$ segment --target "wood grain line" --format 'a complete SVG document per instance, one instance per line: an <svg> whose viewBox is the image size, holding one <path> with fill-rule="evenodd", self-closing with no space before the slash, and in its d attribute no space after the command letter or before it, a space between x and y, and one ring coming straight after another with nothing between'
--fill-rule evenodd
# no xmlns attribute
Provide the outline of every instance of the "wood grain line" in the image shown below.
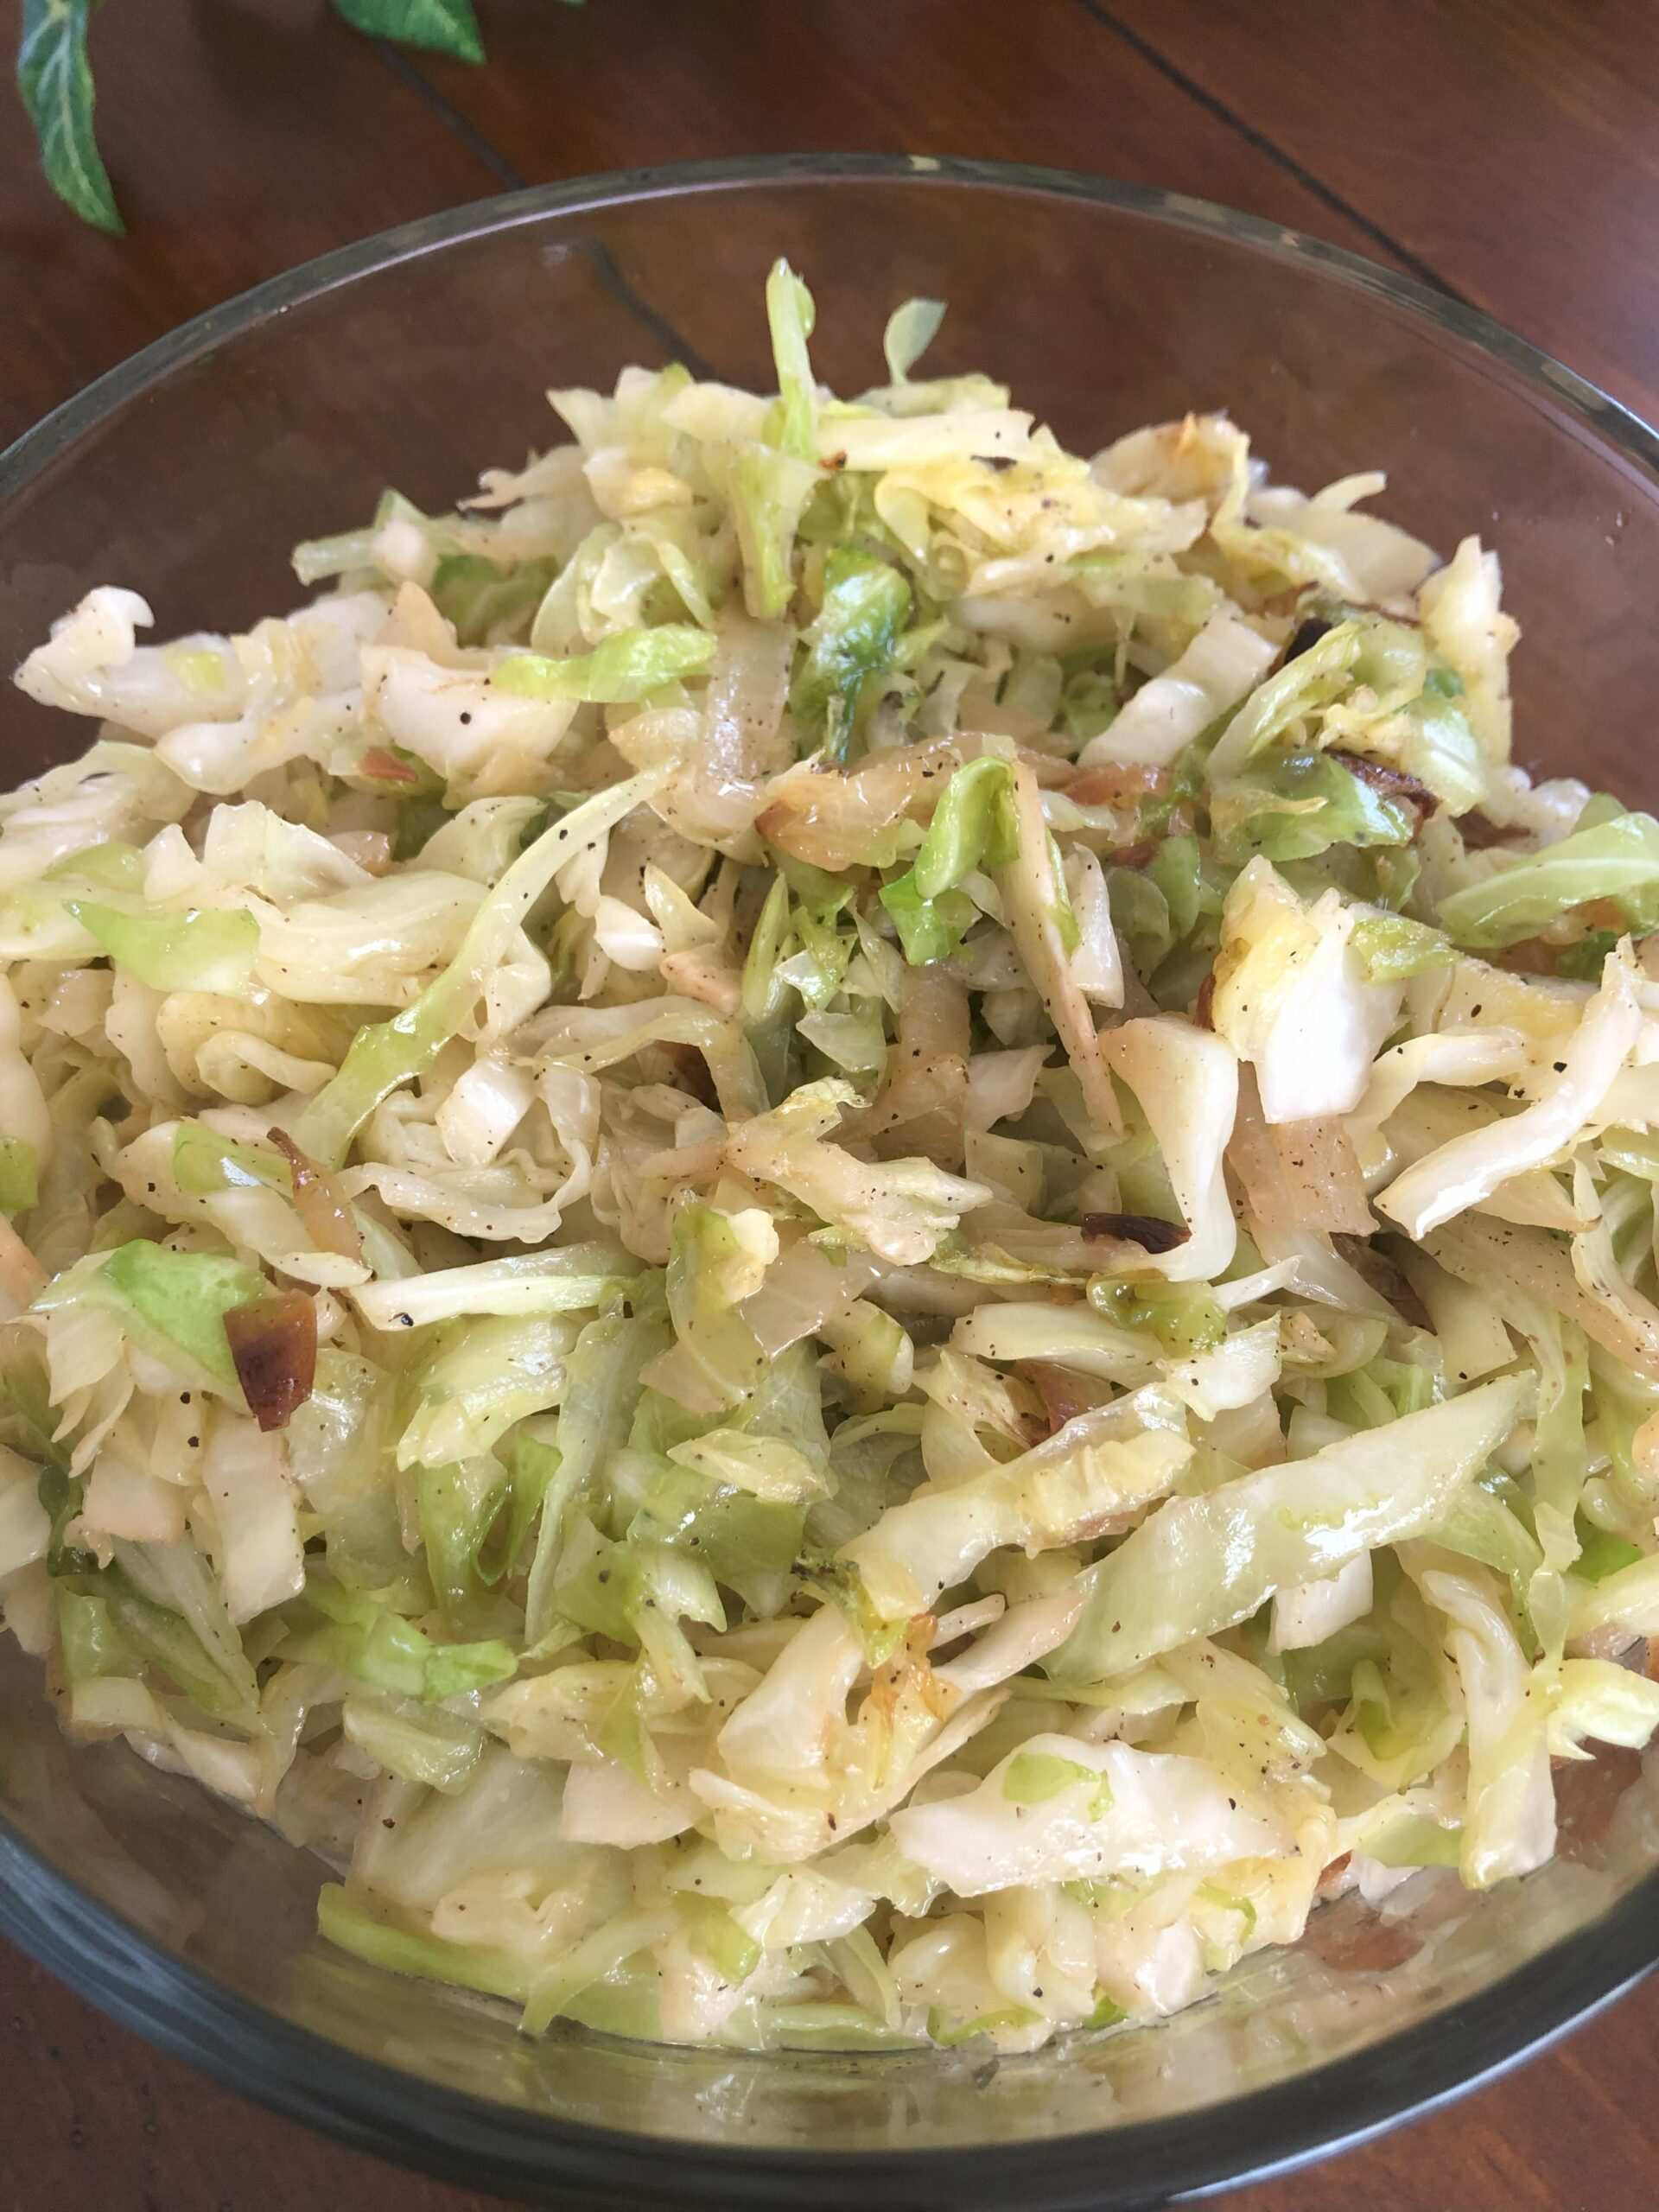
<svg viewBox="0 0 1659 2212"><path fill-rule="evenodd" d="M531 181L453 105L408 54L385 39L376 38L370 42L397 79L425 99L435 114L477 158L488 165L511 190L528 189ZM658 339L671 354L700 379L719 381L720 373L663 313L639 293L619 268L610 251L600 238L583 238L574 242L586 256L606 289Z"/></svg>
<svg viewBox="0 0 1659 2212"><path fill-rule="evenodd" d="M476 157L488 165L510 189L524 189L530 181L442 93L408 54L382 37L373 37L370 41L379 58L398 79L423 97L437 116Z"/></svg>
<svg viewBox="0 0 1659 2212"><path fill-rule="evenodd" d="M1272 161L1332 211L1348 220L1418 280L1465 305L1473 304L1429 264L1296 158L1185 72L1153 41L1124 22L1100 0L1076 0L1084 13L1122 41L1174 86L1235 131L1254 149Z"/></svg>

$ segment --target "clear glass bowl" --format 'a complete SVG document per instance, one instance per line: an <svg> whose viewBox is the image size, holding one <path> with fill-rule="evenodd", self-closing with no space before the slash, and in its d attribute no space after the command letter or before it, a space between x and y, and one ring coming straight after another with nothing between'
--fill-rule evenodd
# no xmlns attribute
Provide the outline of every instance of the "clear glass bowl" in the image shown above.
<svg viewBox="0 0 1659 2212"><path fill-rule="evenodd" d="M1470 530L1498 545L1525 639L1516 664L1518 755L1651 798L1641 751L1656 667L1650 611L1659 601L1659 440L1611 400L1468 309L1332 247L1204 204L1057 174L928 160L812 157L639 174L524 193L416 225L327 257L198 319L61 408L0 459L0 663L10 666L90 584L115 581L143 590L167 632L235 626L294 601L289 543L359 522L386 483L439 508L554 435L544 386L610 381L623 363L679 359L741 384L770 380L760 292L767 265L786 253L817 295L820 373L844 390L874 379L886 314L916 293L950 302L931 365L991 370L1081 449L1188 408L1227 407L1285 480L1311 486L1360 468L1389 472L1389 514L1446 550ZM220 1803L116 1747L71 1748L60 1737L34 1667L7 1641L0 1663L0 1928L97 2004L234 2088L370 2149L493 2190L561 2204L887 2206L1128 2206L1160 2201L1344 2142L1475 2082L1622 1990L1659 1955L1659 1791L1636 1779L1615 1805L1600 1770L1561 1859L1522 1885L1474 1899L1440 1880L1404 1934L1321 1915L1319 1950L1252 1961L1230 1989L1168 2024L997 2062L976 2050L886 2058L651 2050L573 2031L531 2044L488 2001L391 1978L321 1945L313 1929L321 1864ZM84 732L6 694L6 782L32 772Z"/></svg>

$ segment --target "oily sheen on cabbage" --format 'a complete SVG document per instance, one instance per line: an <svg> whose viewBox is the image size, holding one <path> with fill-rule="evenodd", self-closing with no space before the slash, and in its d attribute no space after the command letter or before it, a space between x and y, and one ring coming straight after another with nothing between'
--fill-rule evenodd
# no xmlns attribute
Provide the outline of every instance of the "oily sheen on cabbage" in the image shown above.
<svg viewBox="0 0 1659 2212"><path fill-rule="evenodd" d="M150 609L121 584L92 588L17 671L30 697L99 726L91 750L0 801L0 1605L78 1737L121 1737L329 1860L321 1929L370 1961L512 2001L531 2033L563 2018L642 2038L860 2049L985 2037L1007 2051L1173 2011L1344 1889L1395 1913L1434 1884L1522 1877L1554 1849L1552 1764L1648 1740L1659 1713L1644 1638L1659 1633L1659 823L1573 780L1533 783L1510 762L1510 653L1497 556L1470 537L1446 557L1369 512L1380 474L1303 493L1274 484L1229 419L1189 416L1074 457L984 374L918 375L943 311L912 300L887 323L886 381L842 402L813 377L810 297L781 264L766 287L776 395L625 367L613 391L550 395L570 436L440 517L389 491L372 522L296 550L304 605L241 633L142 643Z"/></svg>

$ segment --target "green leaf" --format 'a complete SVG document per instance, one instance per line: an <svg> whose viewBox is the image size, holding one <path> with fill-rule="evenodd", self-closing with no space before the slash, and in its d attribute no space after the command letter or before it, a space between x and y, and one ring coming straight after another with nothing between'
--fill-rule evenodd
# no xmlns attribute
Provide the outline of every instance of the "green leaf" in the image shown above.
<svg viewBox="0 0 1659 2212"><path fill-rule="evenodd" d="M515 1423L557 1402L563 1389L563 1359L576 1332L575 1325L551 1315L531 1314L458 1318L435 1329L426 1357L411 1378L415 1407L396 1447L400 1470L420 1465L435 1468L489 1453L493 1444ZM490 1524L486 1518L476 1531L480 1542Z"/></svg>
<svg viewBox="0 0 1659 2212"><path fill-rule="evenodd" d="M25 1139L0 1136L0 1214L13 1216L34 1207L38 1197L38 1163L35 1147Z"/></svg>
<svg viewBox="0 0 1659 2212"><path fill-rule="evenodd" d="M791 687L790 707L810 744L827 743L833 756L844 757L861 690L868 677L888 671L898 639L911 612L912 594L905 576L879 556L854 547L836 547L825 563L824 596L820 613L803 639L808 651Z"/></svg>
<svg viewBox="0 0 1659 2212"><path fill-rule="evenodd" d="M1370 983L1397 982L1450 962L1454 956L1449 942L1442 931L1400 914L1376 912L1360 914L1353 925L1351 944Z"/></svg>
<svg viewBox="0 0 1659 2212"><path fill-rule="evenodd" d="M676 1545L693 1549L715 1578L758 1609L763 1609L780 1578L790 1571L804 1541L804 1508L802 1504L767 1501L683 1465L667 1467L652 1483L644 1504L628 1526L629 1542Z"/></svg>
<svg viewBox="0 0 1659 2212"><path fill-rule="evenodd" d="M913 874L918 894L929 901L957 885L979 867L1005 865L1018 855L1018 829L1012 814L1010 768L1007 762L988 754L958 769L950 778L913 862Z"/></svg>
<svg viewBox="0 0 1659 2212"><path fill-rule="evenodd" d="M1581 1552L1567 1571L1585 1580L1597 1582L1637 1561L1644 1555L1639 1547L1591 1523L1580 1515L1577 1524Z"/></svg>
<svg viewBox="0 0 1659 2212"><path fill-rule="evenodd" d="M532 1970L500 1948L458 1943L409 1930L377 1917L336 1885L327 1885L318 1893L318 1929L327 1941L384 1970L398 1974L449 1982L480 1993L524 2002L533 1977Z"/></svg>
<svg viewBox="0 0 1659 2212"><path fill-rule="evenodd" d="M143 1598L130 1587L118 1568L98 1577L100 1588L107 1592L111 1636L142 1661L156 1669L188 1698L210 1713L226 1717L247 1714L247 1700L239 1686L227 1678L188 1622L181 1615Z"/></svg>
<svg viewBox="0 0 1659 2212"><path fill-rule="evenodd" d="M1081 931L1067 892L1062 859L1058 843L1051 832L1046 838L1051 887L1050 916L1057 930L1064 952L1068 957L1077 950L1081 941Z"/></svg>
<svg viewBox="0 0 1659 2212"><path fill-rule="evenodd" d="M95 140L93 130L94 88L86 50L90 0L23 0L16 78L22 101L36 131L44 171L54 192L87 223L118 234L124 229Z"/></svg>
<svg viewBox="0 0 1659 2212"><path fill-rule="evenodd" d="M297 1145L309 1158L330 1167L340 1166L359 1126L391 1092L424 1071L466 1018L490 969L500 960L515 931L550 887L558 870L588 838L628 811L642 783L637 777L594 793L545 831L507 870L474 913L455 957L412 1004L387 1020L359 1029L339 1071L310 1100L293 1133Z"/></svg>
<svg viewBox="0 0 1659 2212"><path fill-rule="evenodd" d="M632 1540L613 1543L588 1524L577 1566L559 1583L559 1611L579 1627L620 1640L640 1637L641 1617L658 1612L666 1623L685 1618L721 1628L726 1618L711 1568L664 1541Z"/></svg>
<svg viewBox="0 0 1659 2212"><path fill-rule="evenodd" d="M1108 1778L1096 1769L1055 1754L1025 1751L1016 1754L1004 1771L1001 1794L1007 1802L1020 1806L1043 1804L1080 1783L1090 1788L1090 1815L1102 1820L1111 1808L1113 1799Z"/></svg>
<svg viewBox="0 0 1659 2212"><path fill-rule="evenodd" d="M1209 1284L1164 1282L1155 1278L1129 1282L1101 1276L1090 1281L1088 1294L1091 1305L1126 1328L1150 1330L1168 1356L1183 1358L1215 1349L1226 1335L1226 1316Z"/></svg>
<svg viewBox="0 0 1659 2212"><path fill-rule="evenodd" d="M1147 880L1162 894L1167 909L1169 930L1176 942L1186 937L1204 913L1219 913L1220 898L1205 881L1203 856L1198 838L1190 834L1163 837L1147 869Z"/></svg>
<svg viewBox="0 0 1659 2212"><path fill-rule="evenodd" d="M676 1899L676 1906L693 1951L709 1961L728 1983L734 1986L746 1981L760 1961L761 1946L736 1923L729 1906L717 1897L682 1893Z"/></svg>
<svg viewBox="0 0 1659 2212"><path fill-rule="evenodd" d="M807 345L814 326L815 310L811 295L781 257L771 269L766 289L766 311L783 406L782 433L778 442L785 453L810 462L816 456L817 393Z"/></svg>
<svg viewBox="0 0 1659 2212"><path fill-rule="evenodd" d="M1114 670L1115 652L1092 646L1061 658L1063 685L1055 712L1058 723L1080 747L1111 724L1120 706ZM1090 556L1075 556L1071 567L1078 571L1092 565Z"/></svg>
<svg viewBox="0 0 1659 2212"><path fill-rule="evenodd" d="M741 985L741 1007L747 1022L751 1026L764 1022L779 1010L786 988L775 981L774 972L781 958L788 931L790 902L788 881L780 874L774 879L753 927L746 957Z"/></svg>
<svg viewBox="0 0 1659 2212"><path fill-rule="evenodd" d="M938 2007L930 2008L927 2022L928 2035L932 2042L942 2048L952 2049L978 2036L1005 2028L1022 2028L1030 2023L1033 2016L1029 2011L1020 2006L1010 2006L988 2012L959 2024L950 2024Z"/></svg>
<svg viewBox="0 0 1659 2212"><path fill-rule="evenodd" d="M84 1496L84 1479L71 1475L68 1452L56 1440L57 1418L51 1403L45 1363L31 1356L13 1358L0 1374L0 1407L8 1408L29 1440L29 1450L42 1462L36 1486L38 1500L51 1525L45 1565L54 1577L84 1572L94 1564L91 1554L64 1545L64 1530L79 1511Z"/></svg>
<svg viewBox="0 0 1659 2212"><path fill-rule="evenodd" d="M200 911L165 916L135 915L86 899L68 899L65 906L118 963L150 987L160 991L203 991L236 995L246 986L258 949L259 926L246 909Z"/></svg>
<svg viewBox="0 0 1659 2212"><path fill-rule="evenodd" d="M713 635L693 626L668 624L654 627L618 631L586 655L561 659L529 653L516 655L499 665L492 679L498 688L516 696L610 703L638 702L678 677L705 671L715 655L716 641Z"/></svg>
<svg viewBox="0 0 1659 2212"><path fill-rule="evenodd" d="M182 1192L201 1198L226 1191L265 1187L291 1197L294 1169L272 1147L230 1139L193 1119L179 1123L173 1147L173 1172Z"/></svg>
<svg viewBox="0 0 1659 2212"><path fill-rule="evenodd" d="M827 899L798 899L791 905L791 929L799 951L791 964L790 982L810 1010L819 1011L828 1007L839 993L847 968L856 948L856 939L850 932L843 933L837 925L853 895L849 888L842 888Z"/></svg>
<svg viewBox="0 0 1659 2212"><path fill-rule="evenodd" d="M1086 1606L1068 1642L1045 1663L1052 1679L1073 1681L1124 1672L1199 1635L1212 1635L1248 1618L1274 1590L1336 1572L1351 1557L1434 1529L1516 1420L1524 1386L1507 1376L1374 1429L1344 1436L1308 1458L1247 1473L1205 1493L1169 1498L1078 1580Z"/></svg>
<svg viewBox="0 0 1659 2212"><path fill-rule="evenodd" d="M438 1646L416 1625L369 1593L345 1589L322 1574L310 1573L304 1593L284 1608L282 1616L288 1631L284 1656L336 1668L384 1691L423 1701L434 1701L509 1679L517 1671L518 1659L511 1646L498 1638Z"/></svg>
<svg viewBox="0 0 1659 2212"><path fill-rule="evenodd" d="M1618 943L1618 932L1609 930L1597 930L1582 940L1563 949L1558 957L1558 970L1563 976L1595 982L1599 981L1608 956Z"/></svg>
<svg viewBox="0 0 1659 2212"><path fill-rule="evenodd" d="M475 64L484 60L484 47L471 0L334 0L337 13L349 24L365 33L446 54Z"/></svg>
<svg viewBox="0 0 1659 2212"><path fill-rule="evenodd" d="M365 1692L346 1698L341 1710L342 1730L347 1741L363 1751L388 1772L450 1795L462 1789L478 1765L486 1738L478 1722L432 1704L400 1698L390 1693Z"/></svg>
<svg viewBox="0 0 1659 2212"><path fill-rule="evenodd" d="M460 644L469 646L483 645L492 629L504 623L518 623L537 607L556 573L556 563L543 559L532 560L516 567L505 567L479 554L450 555L440 562L433 580L431 594L441 613L455 626Z"/></svg>
<svg viewBox="0 0 1659 2212"><path fill-rule="evenodd" d="M414 1470L423 1548L433 1586L447 1617L456 1618L472 1595L479 1554L509 1491L507 1469L488 1452L435 1468L419 1465Z"/></svg>
<svg viewBox="0 0 1659 2212"><path fill-rule="evenodd" d="M1361 622L1351 620L1341 622L1255 689L1225 725L1224 740L1217 744L1212 755L1217 773L1235 773L1270 747L1297 721L1316 713L1350 689L1365 637Z"/></svg>
<svg viewBox="0 0 1659 2212"><path fill-rule="evenodd" d="M434 834L453 818L452 812L439 804L419 799L407 803L399 811L392 857L400 862L416 859ZM550 810L544 810L540 817L533 817L523 834L520 849L524 850L546 827Z"/></svg>
<svg viewBox="0 0 1659 2212"><path fill-rule="evenodd" d="M569 1509L595 1488L607 1458L627 1439L631 1417L648 1402L651 1394L641 1395L640 1371L671 1340L659 1315L635 1311L630 1317L609 1313L584 1326L569 1358L554 1448L547 1456L558 1459L540 1499L540 1522L526 1595L526 1637L533 1642L548 1634L556 1616L555 1579L561 1562ZM513 1460L516 1510L523 1445L516 1442ZM526 1467L522 1478L527 1484L536 1478Z"/></svg>
<svg viewBox="0 0 1659 2212"><path fill-rule="evenodd" d="M65 1543L66 1529L79 1513L84 1503L85 1478L68 1474L67 1459L60 1456L48 1458L41 1468L36 1487L37 1498L50 1523L46 1563L48 1574L57 1576L86 1572L94 1565L92 1553Z"/></svg>
<svg viewBox="0 0 1659 2212"><path fill-rule="evenodd" d="M1119 937L1127 940L1134 964L1140 974L1148 975L1154 971L1170 950L1177 933L1170 902L1164 889L1147 874L1119 866L1109 866L1105 871L1111 919Z"/></svg>
<svg viewBox="0 0 1659 2212"><path fill-rule="evenodd" d="M734 1217L715 1206L694 1199L683 1204L674 1219L665 1294L677 1338L724 1406L753 1395L766 1364L765 1354L741 1313L731 1279L743 1279L750 1256Z"/></svg>
<svg viewBox="0 0 1659 2212"><path fill-rule="evenodd" d="M1659 897L1659 823L1645 813L1628 813L1578 830L1535 853L1512 861L1441 899L1438 918L1457 943L1478 949L1510 944L1533 934L1586 902L1613 899L1634 928L1649 927L1654 903Z"/></svg>
<svg viewBox="0 0 1659 2212"><path fill-rule="evenodd" d="M43 871L42 883L67 880L123 894L142 895L145 868L144 860L137 847L118 841L91 846L65 856Z"/></svg>
<svg viewBox="0 0 1659 2212"><path fill-rule="evenodd" d="M373 544L375 531L370 527L300 543L293 548L290 563L299 581L307 586L358 569L374 566Z"/></svg>
<svg viewBox="0 0 1659 2212"><path fill-rule="evenodd" d="M896 385L906 382L914 365L931 344L942 322L946 311L945 302L920 297L907 300L888 319L884 335L883 346L890 378Z"/></svg>
<svg viewBox="0 0 1659 2212"><path fill-rule="evenodd" d="M1395 1822L1366 1846L1366 1855L1386 1867L1402 1869L1427 1866L1458 1866L1463 1834L1460 1827L1446 1827L1423 1815L1408 1814Z"/></svg>
<svg viewBox="0 0 1659 2212"><path fill-rule="evenodd" d="M511 1486L504 1527L498 1522L492 1544L481 1548L474 1565L485 1585L493 1587L513 1567L528 1532L538 1516L550 1487L563 1465L560 1450L522 1430L511 1442L508 1462Z"/></svg>
<svg viewBox="0 0 1659 2212"><path fill-rule="evenodd" d="M267 1289L259 1271L233 1259L200 1252L181 1252L138 1238L103 1255L97 1267L85 1262L58 1277L40 1294L35 1310L48 1311L84 1301L112 1310L148 1351L204 1374L226 1395L240 1402L241 1393L224 1326L224 1313Z"/></svg>
<svg viewBox="0 0 1659 2212"><path fill-rule="evenodd" d="M264 1290L264 1279L241 1262L204 1253L178 1252L139 1238L111 1252L102 1274L156 1337L170 1341L232 1393L239 1389L224 1328L224 1314Z"/></svg>
<svg viewBox="0 0 1659 2212"><path fill-rule="evenodd" d="M1286 1687L1293 1701L1303 1713L1309 1706L1334 1700L1348 1700L1355 1665L1366 1660L1376 1664L1389 1658L1389 1639L1363 1621L1338 1631L1319 1644L1281 1655Z"/></svg>
<svg viewBox="0 0 1659 2212"><path fill-rule="evenodd" d="M1260 854L1280 863L1313 856L1338 843L1358 847L1409 845L1414 832L1415 817L1406 804L1375 791L1327 753L1295 756L1251 770L1215 787L1211 797L1211 825L1217 853L1223 861L1240 864Z"/></svg>
<svg viewBox="0 0 1659 2212"><path fill-rule="evenodd" d="M962 940L978 917L978 911L967 893L955 890L944 891L934 900L922 897L918 888L914 868L880 889L880 899L896 925L906 961L914 966L951 957L960 949Z"/></svg>
<svg viewBox="0 0 1659 2212"><path fill-rule="evenodd" d="M128 1646L111 1618L108 1599L101 1594L83 1594L62 1581L55 1591L61 1663L66 1677L72 1685L100 1677L135 1675L139 1670Z"/></svg>
<svg viewBox="0 0 1659 2212"><path fill-rule="evenodd" d="M804 507L820 478L815 463L752 441L734 448L724 471L724 486L741 550L746 605L757 620L775 620L784 613L794 594L793 550Z"/></svg>

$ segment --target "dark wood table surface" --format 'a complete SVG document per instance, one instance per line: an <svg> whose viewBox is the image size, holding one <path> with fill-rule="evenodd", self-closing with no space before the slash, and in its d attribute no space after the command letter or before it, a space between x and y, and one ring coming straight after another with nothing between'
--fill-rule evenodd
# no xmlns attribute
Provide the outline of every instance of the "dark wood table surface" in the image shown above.
<svg viewBox="0 0 1659 2212"><path fill-rule="evenodd" d="M119 0L94 16L100 137L130 232L112 239L79 226L47 193L15 112L0 123L0 442L113 363L187 317L303 258L394 223L516 185L645 163L770 151L870 149L1027 160L1154 183L1220 200L1323 236L1459 294L1554 353L1650 417L1659 415L1659 43L1651 0L479 0L491 61L484 71L393 52L345 30L317 0ZM0 1946L0 2212L475 2212L493 2201L378 2164L240 2102L111 2025L28 1961ZM1659 2205L1659 1980L1541 2057L1453 2107L1299 2174L1211 2200L1216 2212L1645 2212Z"/></svg>

